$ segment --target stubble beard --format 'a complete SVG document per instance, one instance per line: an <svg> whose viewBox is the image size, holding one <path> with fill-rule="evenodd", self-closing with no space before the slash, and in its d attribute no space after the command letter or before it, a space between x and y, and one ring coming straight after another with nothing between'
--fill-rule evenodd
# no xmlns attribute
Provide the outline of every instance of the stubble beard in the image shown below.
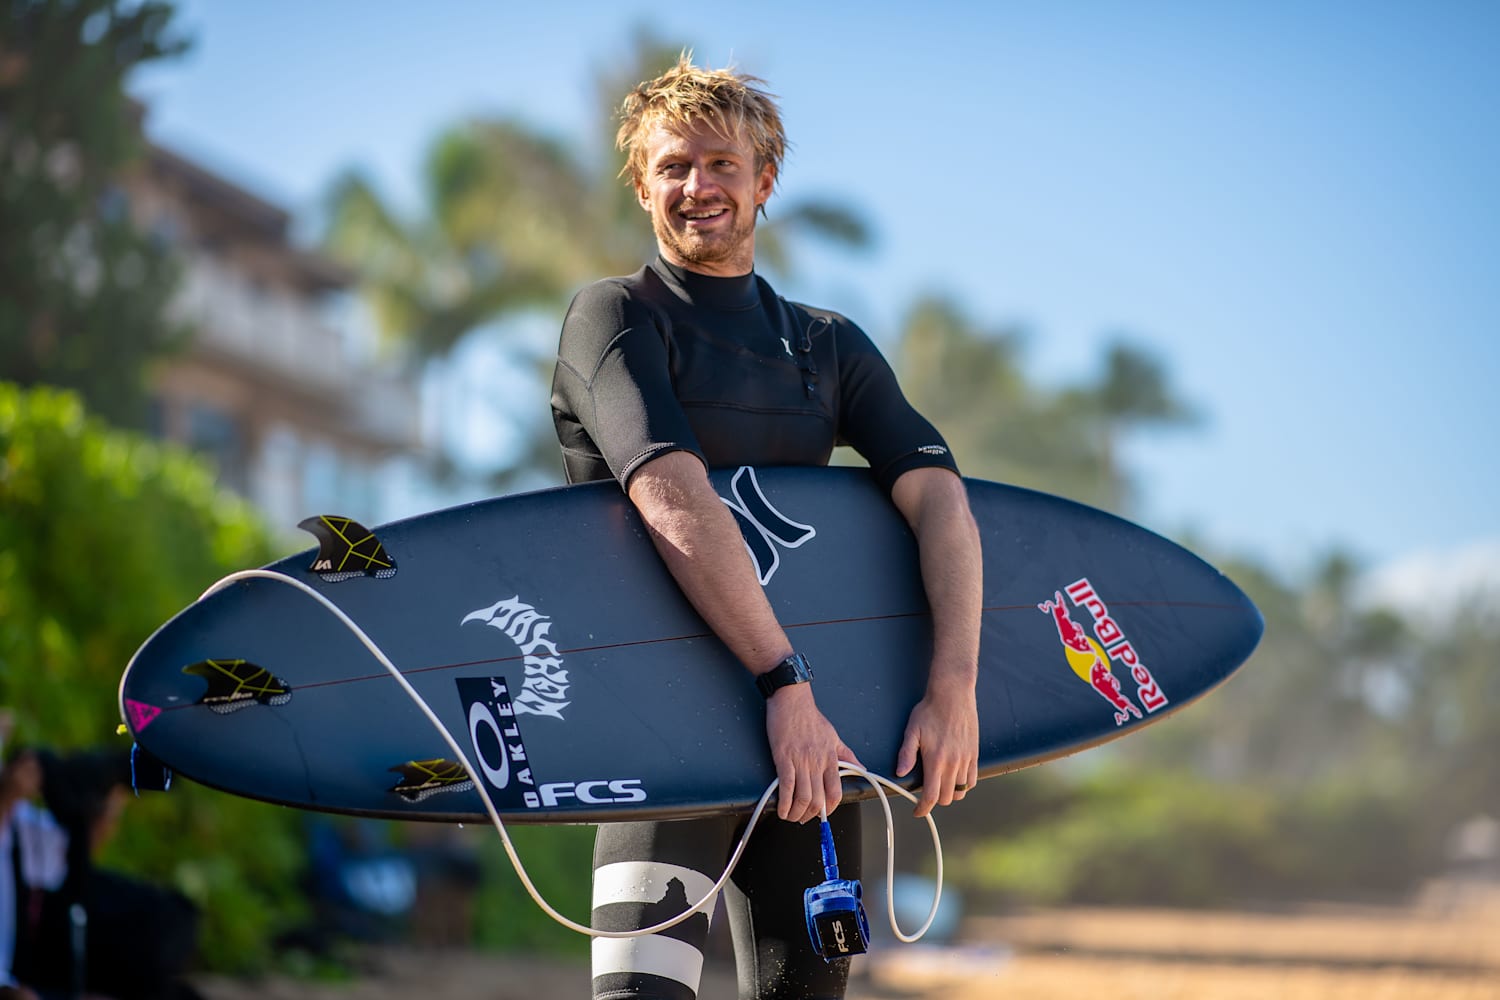
<svg viewBox="0 0 1500 1000"><path fill-rule="evenodd" d="M707 237L674 228L665 220L653 215L653 227L658 241L662 247L668 249L679 259L690 265L722 265L740 263L738 259L743 256L742 273L753 269L753 239L755 220L753 213L746 217L732 206L727 206L733 214L733 221L729 231Z"/></svg>

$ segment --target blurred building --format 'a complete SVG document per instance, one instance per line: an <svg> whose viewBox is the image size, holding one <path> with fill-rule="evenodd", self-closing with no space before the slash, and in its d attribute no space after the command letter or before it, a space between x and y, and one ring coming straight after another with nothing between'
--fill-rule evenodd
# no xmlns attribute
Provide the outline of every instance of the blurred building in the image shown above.
<svg viewBox="0 0 1500 1000"><path fill-rule="evenodd" d="M395 484L414 475L422 445L420 393L416 380L376 357L374 335L353 293L355 276L331 259L292 243L289 213L195 162L152 144L145 158L123 185L137 223L178 250L185 269L173 316L194 331L189 347L158 372L154 380L154 420L159 435L210 456L217 464L221 482L258 505L273 525L291 530L304 516L331 512L374 522L388 519L384 500Z"/></svg>

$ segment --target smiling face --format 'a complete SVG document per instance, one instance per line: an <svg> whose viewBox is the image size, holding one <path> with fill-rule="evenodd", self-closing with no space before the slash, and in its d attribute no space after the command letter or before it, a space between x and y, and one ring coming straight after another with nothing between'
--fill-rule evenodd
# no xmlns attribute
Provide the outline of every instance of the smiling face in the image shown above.
<svg viewBox="0 0 1500 1000"><path fill-rule="evenodd" d="M754 150L748 138L740 136L732 140L705 126L679 132L659 123L644 137L645 168L635 187L640 205L650 213L660 253L670 263L707 275L729 277L746 274L753 269L755 213L774 189L775 171L769 163L757 168Z"/></svg>

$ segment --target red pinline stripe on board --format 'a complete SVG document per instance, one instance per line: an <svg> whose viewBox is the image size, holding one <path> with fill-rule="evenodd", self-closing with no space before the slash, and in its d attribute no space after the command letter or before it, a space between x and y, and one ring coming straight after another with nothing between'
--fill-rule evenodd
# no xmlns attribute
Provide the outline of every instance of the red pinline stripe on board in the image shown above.
<svg viewBox="0 0 1500 1000"><path fill-rule="evenodd" d="M565 656L592 652L699 639L712 638L712 632L704 632L665 637L560 649L557 655ZM424 673L511 662L524 659L524 654L516 654L453 663L429 665L402 670L402 676L410 676ZM791 624L783 627L789 630L820 626L889 620L925 616L926 611L898 614L823 620ZM388 672L382 672L294 685L292 691L304 691L359 682L391 678ZM164 706L163 711L173 711L196 707L196 703Z"/></svg>
<svg viewBox="0 0 1500 1000"><path fill-rule="evenodd" d="M714 637L709 631L675 636L568 648L557 651L562 656ZM822 626L895 620L927 616L928 612L909 613L830 619L796 623L783 626L788 631ZM476 660L416 667L400 671L404 677L424 673L511 662L524 659L520 653ZM1244 610L1242 605L1178 601L1122 601L1117 599L1110 602L1111 607L1185 607L1221 610ZM382 672L297 685L292 688L294 692L389 678L389 673ZM981 612L1030 610L1034 604L1021 604L984 606ZM164 712L196 707L196 703L162 707Z"/></svg>
<svg viewBox="0 0 1500 1000"><path fill-rule="evenodd" d="M1128 601L1112 600L1108 603L1110 608L1119 607L1159 607L1190 608L1204 610L1217 610L1240 611L1246 610L1245 605L1210 602L1174 601L1153 600L1149 601Z"/></svg>
<svg viewBox="0 0 1500 1000"><path fill-rule="evenodd" d="M1189 608L1204 610L1217 610L1240 611L1246 610L1244 605L1206 602L1176 601L1124 601L1116 599L1109 602L1109 607L1156 607ZM1000 605L990 605L982 607L982 612L1003 611L1019 611L1032 610L1037 606L1033 603Z"/></svg>
<svg viewBox="0 0 1500 1000"><path fill-rule="evenodd" d="M710 631L658 638L558 649L558 655L564 657L577 654L699 639L715 638ZM784 625L787 630L822 626L891 620L926 616L927 612L909 613L822 620ZM524 658L521 653L504 656L463 662L422 666L401 671L404 676L520 660ZM298 689L304 690L359 681L376 680L389 677L389 673L383 672L300 685Z"/></svg>

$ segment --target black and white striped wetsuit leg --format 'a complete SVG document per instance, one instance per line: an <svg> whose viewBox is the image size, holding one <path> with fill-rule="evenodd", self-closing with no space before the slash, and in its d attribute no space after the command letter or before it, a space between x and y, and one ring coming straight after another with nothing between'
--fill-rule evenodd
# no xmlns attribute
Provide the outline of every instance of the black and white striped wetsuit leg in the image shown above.
<svg viewBox="0 0 1500 1000"><path fill-rule="evenodd" d="M759 823L726 891L725 902L734 941L740 997L758 1000L837 1000L845 995L849 959L827 962L810 947L804 911L803 891L823 881L819 823L789 824L770 815ZM722 873L747 821L745 816L730 816L673 822L610 824L599 827L595 843L593 922L598 929L625 930L649 926L675 916L705 895ZM711 921L701 913L660 934L624 939L593 940L593 987L595 1000L695 1000ZM853 805L838 809L830 819L843 878L860 878L861 810Z"/></svg>
<svg viewBox="0 0 1500 1000"><path fill-rule="evenodd" d="M726 816L680 821L603 824L598 829L595 842L592 917L595 928L605 930L634 930L672 918L703 897L721 876L744 817ZM693 1000L697 996L713 905L659 934L623 939L595 938L592 943L593 997L599 1000Z"/></svg>

